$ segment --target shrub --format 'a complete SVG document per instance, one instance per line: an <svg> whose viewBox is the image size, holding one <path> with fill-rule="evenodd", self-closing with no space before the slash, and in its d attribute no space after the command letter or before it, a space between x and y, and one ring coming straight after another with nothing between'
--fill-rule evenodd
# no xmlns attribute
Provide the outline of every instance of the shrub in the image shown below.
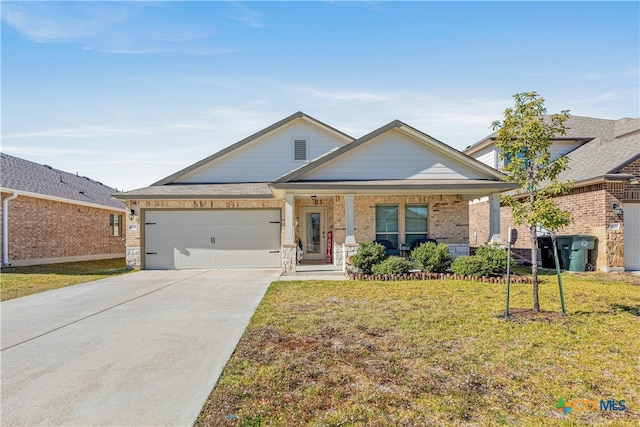
<svg viewBox="0 0 640 427"><path fill-rule="evenodd" d="M360 244L356 253L356 254L350 257L353 265L363 274L371 274L373 266L382 262L387 257L384 246L380 244L372 242L365 242Z"/></svg>
<svg viewBox="0 0 640 427"><path fill-rule="evenodd" d="M451 265L451 269L454 274L476 276L487 276L491 273L491 269L484 259L477 255L472 256L461 256L455 259Z"/></svg>
<svg viewBox="0 0 640 427"><path fill-rule="evenodd" d="M434 242L427 242L417 247L411 252L411 256L415 261L417 267L424 271L441 273L446 271L451 264L452 258L447 245L442 243L436 245Z"/></svg>
<svg viewBox="0 0 640 427"><path fill-rule="evenodd" d="M498 244L493 243L477 249L476 254L475 255L483 259L490 269L491 273L498 274L505 274L507 271L507 264L508 256L506 251ZM513 259L510 264L514 265Z"/></svg>
<svg viewBox="0 0 640 427"><path fill-rule="evenodd" d="M413 268L413 264L403 258L396 256L392 256L377 264L372 267L372 272L377 275L394 274L404 274L409 272Z"/></svg>

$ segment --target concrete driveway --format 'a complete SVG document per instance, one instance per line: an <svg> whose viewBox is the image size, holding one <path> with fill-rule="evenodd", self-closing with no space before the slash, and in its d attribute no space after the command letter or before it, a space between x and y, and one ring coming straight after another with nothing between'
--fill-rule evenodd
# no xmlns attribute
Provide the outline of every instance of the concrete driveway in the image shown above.
<svg viewBox="0 0 640 427"><path fill-rule="evenodd" d="M280 272L273 270L186 270L182 271L144 271L41 293L1 303L2 336L1 347L1 425L72 425L79 426L98 425L141 426L146 425L181 426L193 423L270 283L278 278Z"/></svg>

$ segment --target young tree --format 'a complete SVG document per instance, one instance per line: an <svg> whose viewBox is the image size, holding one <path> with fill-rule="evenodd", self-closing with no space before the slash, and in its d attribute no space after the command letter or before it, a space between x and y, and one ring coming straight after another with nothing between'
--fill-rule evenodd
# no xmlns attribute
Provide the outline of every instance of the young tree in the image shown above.
<svg viewBox="0 0 640 427"><path fill-rule="evenodd" d="M492 126L497 132L496 144L500 152L500 158L506 161L502 170L508 175L508 179L517 183L519 188L514 195L501 196L501 203L511 208L514 221L517 225L526 224L530 232L532 268L534 312L539 312L537 256L538 252L536 227L540 226L554 232L571 222L570 213L562 210L555 204L553 197L568 192L568 185L560 183L557 176L567 168L567 157L562 157L551 161L549 149L553 138L566 133L565 121L569 118L568 110L563 110L560 114L547 115L543 98L535 92L526 92L514 95L515 107L504 110L504 121L495 121Z"/></svg>

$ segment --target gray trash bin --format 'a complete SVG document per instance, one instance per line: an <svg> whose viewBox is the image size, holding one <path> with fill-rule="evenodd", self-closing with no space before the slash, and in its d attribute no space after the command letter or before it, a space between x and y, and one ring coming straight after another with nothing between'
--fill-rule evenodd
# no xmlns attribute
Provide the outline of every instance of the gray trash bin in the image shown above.
<svg viewBox="0 0 640 427"><path fill-rule="evenodd" d="M595 241L598 239L594 236L586 235L573 235L571 241L571 252L569 256L569 261L568 270L575 272L584 272L586 269L586 265L588 261L588 251L595 248Z"/></svg>

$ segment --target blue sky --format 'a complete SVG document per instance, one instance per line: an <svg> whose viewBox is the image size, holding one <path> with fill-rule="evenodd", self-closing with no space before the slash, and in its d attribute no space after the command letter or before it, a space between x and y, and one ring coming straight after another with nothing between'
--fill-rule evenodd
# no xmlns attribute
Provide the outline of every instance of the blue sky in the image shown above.
<svg viewBox="0 0 640 427"><path fill-rule="evenodd" d="M397 118L460 150L490 133L490 126L512 102L514 93L535 90L545 97L549 113L570 109L572 114L613 119L639 116L640 10L638 2L147 2L2 2L2 152L82 174L124 190L146 186L300 110L357 138Z"/></svg>

